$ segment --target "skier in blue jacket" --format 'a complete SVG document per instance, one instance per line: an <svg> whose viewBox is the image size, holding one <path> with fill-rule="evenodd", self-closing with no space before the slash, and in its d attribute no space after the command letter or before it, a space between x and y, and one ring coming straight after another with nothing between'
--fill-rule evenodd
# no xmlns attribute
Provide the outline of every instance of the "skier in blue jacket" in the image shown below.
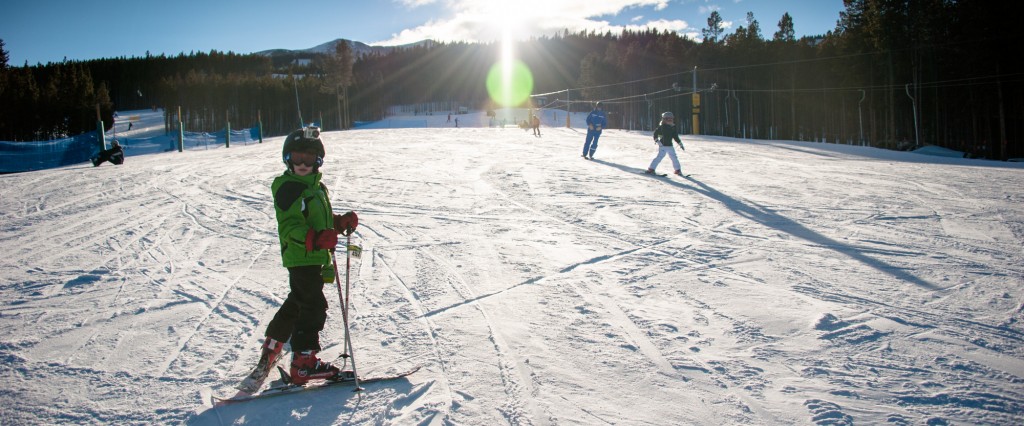
<svg viewBox="0 0 1024 426"><path fill-rule="evenodd" d="M582 155L586 159L593 159L598 145L598 140L602 131L607 125L607 120L602 107L602 102L598 101L593 109L587 117L586 121L588 129Z"/></svg>

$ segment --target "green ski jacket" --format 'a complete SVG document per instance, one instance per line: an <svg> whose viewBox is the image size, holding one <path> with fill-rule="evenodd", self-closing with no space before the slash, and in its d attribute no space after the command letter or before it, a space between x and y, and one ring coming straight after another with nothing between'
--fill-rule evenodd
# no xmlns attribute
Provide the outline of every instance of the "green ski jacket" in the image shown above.
<svg viewBox="0 0 1024 426"><path fill-rule="evenodd" d="M271 186L273 194L283 265L287 267L319 265L325 266L324 274L325 282L333 282L334 275L330 250L319 249L306 251L305 241L308 230L320 231L333 228L333 213L327 188L321 183L322 173L316 173L301 177L287 170L283 175L275 178Z"/></svg>

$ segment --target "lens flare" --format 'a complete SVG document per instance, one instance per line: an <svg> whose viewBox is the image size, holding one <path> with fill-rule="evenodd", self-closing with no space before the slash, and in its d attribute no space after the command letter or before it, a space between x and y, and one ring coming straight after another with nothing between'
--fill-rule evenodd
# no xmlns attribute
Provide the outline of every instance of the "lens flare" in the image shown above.
<svg viewBox="0 0 1024 426"><path fill-rule="evenodd" d="M502 40L500 48L500 56L497 62L490 69L487 76L486 84L489 95L494 103L506 107L511 107L520 105L528 99L533 89L533 76L528 66L516 59L512 29L506 25L502 32Z"/></svg>
<svg viewBox="0 0 1024 426"><path fill-rule="evenodd" d="M504 60L492 66L488 74L486 84L489 95L494 102L506 107L518 106L528 99L533 89L533 77L528 67L519 60Z"/></svg>

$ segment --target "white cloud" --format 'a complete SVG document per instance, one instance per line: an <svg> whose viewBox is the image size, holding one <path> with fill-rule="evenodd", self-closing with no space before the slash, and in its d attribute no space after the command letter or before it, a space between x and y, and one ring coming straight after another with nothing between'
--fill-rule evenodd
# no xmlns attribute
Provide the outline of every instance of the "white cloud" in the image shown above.
<svg viewBox="0 0 1024 426"><path fill-rule="evenodd" d="M637 31L649 29L657 29L665 32L666 30L683 34L683 31L689 28L689 26L685 21L679 20L657 20L655 21L650 21L644 24L638 25L629 25L624 28L633 31Z"/></svg>
<svg viewBox="0 0 1024 426"><path fill-rule="evenodd" d="M431 4L436 3L436 0L399 0L399 3L403 4L404 6L413 8L417 7Z"/></svg>
<svg viewBox="0 0 1024 426"><path fill-rule="evenodd" d="M708 5L706 6L700 6L698 9L702 15L709 15L713 11L720 11L722 7L715 5Z"/></svg>
<svg viewBox="0 0 1024 426"><path fill-rule="evenodd" d="M570 32L587 31L619 33L624 29L657 28L661 30L680 32L690 27L685 21L677 20L655 19L644 22L642 16L634 19L629 26L614 25L600 17L615 16L629 8L650 7L657 11L664 10L668 5L668 0L556 0L446 0L441 3L448 16L436 18L418 27L403 30L389 39L372 43L379 45L395 45L411 43L427 39L445 42L457 41L478 42L500 41L506 33L517 39L558 34L567 28ZM440 2L435 0L399 0L410 7Z"/></svg>

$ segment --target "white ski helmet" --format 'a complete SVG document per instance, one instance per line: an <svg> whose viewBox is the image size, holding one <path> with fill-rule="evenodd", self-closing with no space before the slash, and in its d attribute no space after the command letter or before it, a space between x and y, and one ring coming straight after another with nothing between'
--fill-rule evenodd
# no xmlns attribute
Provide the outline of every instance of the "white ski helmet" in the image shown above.
<svg viewBox="0 0 1024 426"><path fill-rule="evenodd" d="M666 119L674 119L674 116L672 112L664 112L661 116L663 120Z"/></svg>

